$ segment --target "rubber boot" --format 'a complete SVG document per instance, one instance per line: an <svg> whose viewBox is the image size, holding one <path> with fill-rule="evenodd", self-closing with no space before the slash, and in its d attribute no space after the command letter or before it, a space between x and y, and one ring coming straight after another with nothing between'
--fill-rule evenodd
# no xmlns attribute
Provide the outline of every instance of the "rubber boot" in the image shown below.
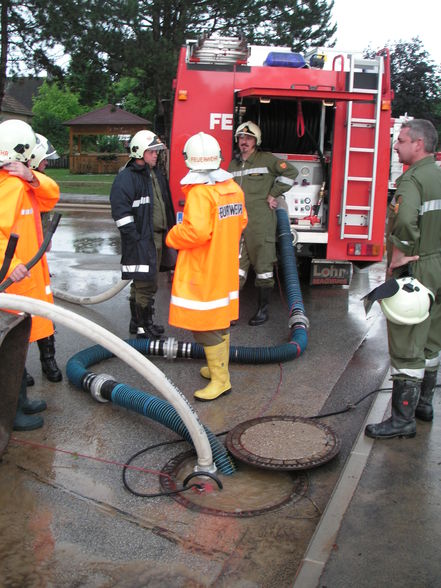
<svg viewBox="0 0 441 588"><path fill-rule="evenodd" d="M35 383L34 379L26 370L26 383L27 387L30 387L34 385Z"/></svg>
<svg viewBox="0 0 441 588"><path fill-rule="evenodd" d="M204 389L198 390L194 393L194 397L200 401L209 401L218 398L220 395L229 393L231 390L231 386L228 368L229 356L229 346L225 340L217 345L204 347L204 349L211 378L210 382Z"/></svg>
<svg viewBox="0 0 441 588"><path fill-rule="evenodd" d="M415 415L418 419L429 422L433 420L433 408L432 401L437 379L437 371L425 371L424 377L422 381L420 398L415 411Z"/></svg>
<svg viewBox="0 0 441 588"><path fill-rule="evenodd" d="M131 316L129 326L129 330L130 334L135 334L137 333L138 321L136 308L136 304L134 301L130 300L130 308Z"/></svg>
<svg viewBox="0 0 441 588"><path fill-rule="evenodd" d="M200 375L206 379L211 379L210 371L208 366L204 366L200 368ZM225 342L226 340L226 343L229 350L230 342L230 334L227 334L222 337Z"/></svg>
<svg viewBox="0 0 441 588"><path fill-rule="evenodd" d="M365 434L369 437L376 439L387 439L397 437L411 438L415 436L416 432L415 411L419 398L421 386L421 382L406 380L393 380L391 417L382 423L372 424L367 425L365 429Z"/></svg>
<svg viewBox="0 0 441 588"><path fill-rule="evenodd" d="M43 418L39 415L31 415L25 414L23 407L26 400L26 380L24 372L20 389L17 406L17 409L13 424L13 430L18 431L28 431L37 429L42 427L44 423Z"/></svg>
<svg viewBox="0 0 441 588"><path fill-rule="evenodd" d="M272 288L258 288L258 308L256 314L249 320L248 324L252 326L259 326L263 324L267 321L269 317L268 312L268 308L270 295Z"/></svg>
<svg viewBox="0 0 441 588"><path fill-rule="evenodd" d="M137 311L138 321L137 334L137 338L144 338L155 339L159 338L164 332L164 328L160 325L155 325L153 322L153 315L154 313L153 304L149 303L144 309L140 305L136 305Z"/></svg>
<svg viewBox="0 0 441 588"><path fill-rule="evenodd" d="M28 399L27 394L27 390L25 388L24 397L24 401L22 404L22 411L26 414L33 414L41 412L47 409L47 403L43 400L32 400ZM24 376L26 383L26 388L28 387L28 382L27 384L29 374L25 368Z"/></svg>
<svg viewBox="0 0 441 588"><path fill-rule="evenodd" d="M55 339L53 335L52 336L37 340L37 342L40 352L40 359L42 367L42 370L47 379L52 382L58 382L62 380L62 374L55 360Z"/></svg>

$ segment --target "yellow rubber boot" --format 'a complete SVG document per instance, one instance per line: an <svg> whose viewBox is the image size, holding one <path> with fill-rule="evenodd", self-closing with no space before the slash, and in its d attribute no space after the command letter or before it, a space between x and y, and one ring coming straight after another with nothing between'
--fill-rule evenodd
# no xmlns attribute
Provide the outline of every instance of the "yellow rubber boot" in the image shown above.
<svg viewBox="0 0 441 588"><path fill-rule="evenodd" d="M194 393L194 397L198 400L203 401L208 401L213 400L223 394L228 394L231 390L231 386L228 368L229 356L229 347L228 342L224 340L223 342L215 346L204 347L205 354L207 359L208 368L211 376L211 380L205 388L198 390Z"/></svg>
<svg viewBox="0 0 441 588"><path fill-rule="evenodd" d="M207 379L211 379L210 371L208 366L204 366L200 368L200 374L203 378ZM230 334L229 334L222 336L223 340L227 342L228 349L229 349L230 341Z"/></svg>

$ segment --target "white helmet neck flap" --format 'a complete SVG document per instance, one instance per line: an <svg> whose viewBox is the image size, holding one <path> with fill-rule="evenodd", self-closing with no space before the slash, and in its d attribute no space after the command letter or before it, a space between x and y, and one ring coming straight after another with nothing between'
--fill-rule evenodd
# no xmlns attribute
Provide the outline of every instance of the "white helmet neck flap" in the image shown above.
<svg viewBox="0 0 441 588"><path fill-rule="evenodd" d="M130 142L130 157L137 159L142 159L146 150L150 150L154 151L165 150L165 145L161 141L158 136L151 131L145 130L141 130L136 133L133 137Z"/></svg>
<svg viewBox="0 0 441 588"><path fill-rule="evenodd" d="M235 139L237 143L239 135L247 135L256 138L256 146L261 146L261 131L258 125L250 121L246 122L241 124L236 130L235 135Z"/></svg>
<svg viewBox="0 0 441 588"><path fill-rule="evenodd" d="M36 136L30 125L23 121L16 119L10 119L0 123L0 165L13 161L17 161L25 163L28 161L37 142Z"/></svg>
<svg viewBox="0 0 441 588"><path fill-rule="evenodd" d="M214 170L219 168L222 160L221 150L219 144L215 138L203 132L199 132L188 139L184 147L183 153L187 167L191 170L196 171Z"/></svg>
<svg viewBox="0 0 441 588"><path fill-rule="evenodd" d="M393 323L401 325L407 325L418 324L424 321L429 315L431 304L434 300L434 294L414 277L404 277L396 280L399 287L398 291L394 295L387 298L383 298L380 303L383 312L388 320Z"/></svg>

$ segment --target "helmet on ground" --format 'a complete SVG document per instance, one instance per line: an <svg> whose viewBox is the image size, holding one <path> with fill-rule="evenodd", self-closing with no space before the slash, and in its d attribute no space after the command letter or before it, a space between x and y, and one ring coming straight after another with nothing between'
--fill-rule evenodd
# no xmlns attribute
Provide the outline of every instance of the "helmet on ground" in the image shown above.
<svg viewBox="0 0 441 588"><path fill-rule="evenodd" d="M222 160L222 156L220 147L218 141L212 136L202 132L199 132L188 139L183 149L183 153L186 165L191 170L195 171L214 170L219 168Z"/></svg>
<svg viewBox="0 0 441 588"><path fill-rule="evenodd" d="M53 146L47 138L40 134L36 133L37 143L32 152L29 161L29 166L33 169L38 169L41 162L45 159L50 159L54 160L60 158Z"/></svg>
<svg viewBox="0 0 441 588"><path fill-rule="evenodd" d="M250 121L243 123L236 129L235 136L236 143L239 135L248 135L256 139L256 144L258 147L261 143L261 131L258 125Z"/></svg>
<svg viewBox="0 0 441 588"><path fill-rule="evenodd" d="M145 130L141 130L136 133L133 137L130 142L130 156L137 159L142 159L146 150L151 150L155 151L164 150L166 147L161 141L158 136L151 131Z"/></svg>
<svg viewBox="0 0 441 588"><path fill-rule="evenodd" d="M396 280L399 289L394 295L382 299L380 303L381 308L387 319L393 323L401 325L409 325L421 323L429 316L430 307L434 299L433 293L415 278L411 277L404 277Z"/></svg>
<svg viewBox="0 0 441 588"><path fill-rule="evenodd" d="M22 120L14 119L10 119L0 123L0 164L4 164L11 161L17 161L26 163L29 159L37 141L36 136L31 126Z"/></svg>

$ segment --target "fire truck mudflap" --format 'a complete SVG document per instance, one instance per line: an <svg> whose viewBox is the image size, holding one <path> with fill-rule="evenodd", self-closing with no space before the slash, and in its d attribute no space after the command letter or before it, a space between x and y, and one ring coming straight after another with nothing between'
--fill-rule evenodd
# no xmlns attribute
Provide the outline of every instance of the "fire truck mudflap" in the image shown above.
<svg viewBox="0 0 441 588"><path fill-rule="evenodd" d="M310 285L350 285L352 277L353 269L352 263L348 261L319 259L311 259Z"/></svg>

